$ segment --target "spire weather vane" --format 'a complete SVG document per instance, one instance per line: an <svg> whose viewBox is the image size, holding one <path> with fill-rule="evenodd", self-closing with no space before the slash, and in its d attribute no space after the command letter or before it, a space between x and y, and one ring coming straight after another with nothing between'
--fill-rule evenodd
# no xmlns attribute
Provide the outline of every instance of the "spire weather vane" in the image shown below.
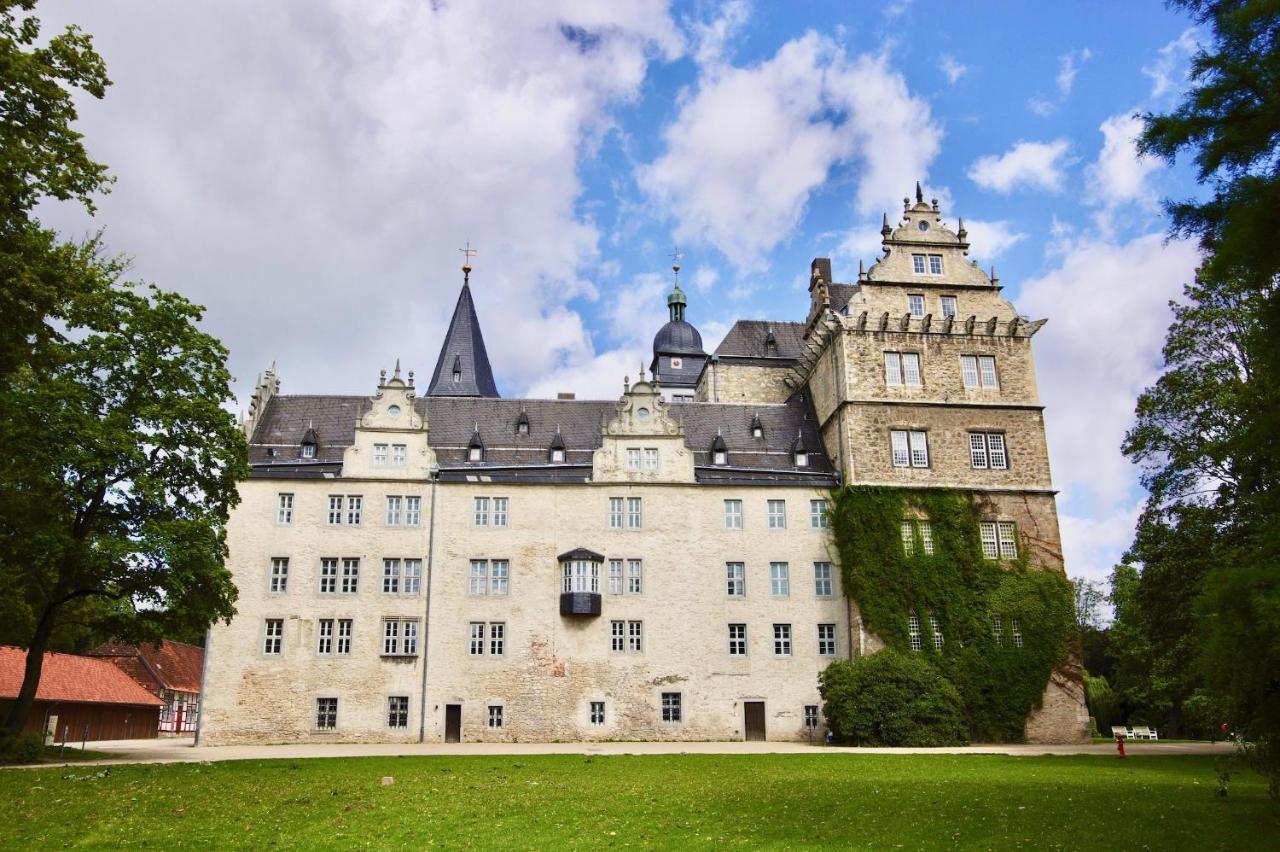
<svg viewBox="0 0 1280 852"><path fill-rule="evenodd" d="M464 254L464 263L462 267L464 274L464 284L469 284L469 274L471 270L471 258L478 254L477 250L471 248L469 239L464 248L458 250Z"/></svg>

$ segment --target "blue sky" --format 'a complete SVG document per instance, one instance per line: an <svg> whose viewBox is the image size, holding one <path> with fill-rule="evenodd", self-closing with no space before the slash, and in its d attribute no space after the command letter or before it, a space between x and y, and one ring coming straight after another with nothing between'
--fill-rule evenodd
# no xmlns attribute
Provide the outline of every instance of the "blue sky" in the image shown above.
<svg viewBox="0 0 1280 852"><path fill-rule="evenodd" d="M1132 147L1136 112L1167 109L1176 100L1198 32L1158 2L1052 4L667 2L282 2L231 0L191 8L127 0L104 5L48 0L38 12L51 26L76 21L94 35L115 82L105 102L82 105L88 146L119 178L94 220L69 206L49 205L41 214L71 237L102 226L111 248L134 255L137 274L207 305L206 326L228 343L242 403L258 371L277 360L285 393L366 393L393 359L429 375L460 281L458 248L469 240L479 249L473 281L492 359L504 395L613 397L638 366L664 317L671 248L682 247L689 313L711 349L736 318L802 318L809 258L830 255L839 281L877 254L879 224L921 180L949 220L964 216L976 258L997 264L1007 294L1025 315L1050 318L1035 344L1070 573L1100 578L1127 546L1142 495L1119 447L1138 392L1157 376L1167 308L1197 263L1192 246L1165 242L1159 199L1197 192L1186 168L1140 160Z"/></svg>

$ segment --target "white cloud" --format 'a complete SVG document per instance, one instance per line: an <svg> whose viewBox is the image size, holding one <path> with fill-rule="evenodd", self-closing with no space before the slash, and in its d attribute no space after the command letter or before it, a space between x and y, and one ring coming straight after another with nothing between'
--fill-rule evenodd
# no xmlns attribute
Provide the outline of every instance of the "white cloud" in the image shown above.
<svg viewBox="0 0 1280 852"><path fill-rule="evenodd" d="M1132 543L1135 528L1145 500L1140 499L1130 504L1119 504L1109 512L1099 516L1083 517L1065 512L1060 512L1059 519L1065 565L1070 576L1106 583L1112 569Z"/></svg>
<svg viewBox="0 0 1280 852"><path fill-rule="evenodd" d="M366 392L394 358L428 376L460 284L458 248L468 239L480 249L471 280L501 390L515 393L553 368L591 358L592 340L568 300L596 294L597 227L575 209L581 190L577 164L612 124L611 109L638 96L651 60L678 55L684 45L664 2L509 4L499 15L480 2L357 4L353 2L226 2L216 7L137 2L42 9L49 28L71 13L93 36L115 82L104 103L86 102L80 111L91 151L120 178L92 224L70 207L50 206L41 215L71 234L105 224L111 247L136 255L138 274L208 305L205 326L228 343L242 398L253 375L277 358L287 392Z"/></svg>
<svg viewBox="0 0 1280 852"><path fill-rule="evenodd" d="M1034 114L1041 117L1047 117L1053 114L1057 107L1056 103L1039 95L1035 95L1027 101L1027 109Z"/></svg>
<svg viewBox="0 0 1280 852"><path fill-rule="evenodd" d="M1064 98L1070 95L1077 75L1082 64L1090 59L1092 55L1088 48L1084 48L1077 51L1071 51L1059 57L1059 72L1055 79L1060 97Z"/></svg>
<svg viewBox="0 0 1280 852"><path fill-rule="evenodd" d="M947 79L948 83L953 85L959 81L959 79L967 73L968 67L960 63L952 56L948 54L943 56L939 62L939 68Z"/></svg>
<svg viewBox="0 0 1280 852"><path fill-rule="evenodd" d="M689 24L694 36L694 60L701 66L715 65L727 60L727 45L742 29L750 16L750 4L744 0L728 0L721 7L717 16L709 22L694 22Z"/></svg>
<svg viewBox="0 0 1280 852"><path fill-rule="evenodd" d="M697 267L691 277L695 290L703 295L708 294L717 282L719 278L719 271L710 267Z"/></svg>
<svg viewBox="0 0 1280 852"><path fill-rule="evenodd" d="M1178 38L1170 42L1160 49L1155 60L1142 68L1142 73L1152 80L1151 98L1160 98L1182 86L1186 79L1188 61L1200 47L1198 30L1193 27L1183 31Z"/></svg>
<svg viewBox="0 0 1280 852"><path fill-rule="evenodd" d="M663 132L665 150L655 161L638 169L638 180L648 194L674 214L678 241L708 241L726 255L739 270L760 269L766 254L797 227L811 194L820 188L836 165L858 161L856 206L860 212L890 208L913 181L923 176L939 149L941 133L931 120L928 103L911 95L902 76L889 68L886 56L849 56L831 40L811 32L784 44L772 58L746 69L722 64L703 69L695 90L684 101L677 117Z"/></svg>
<svg viewBox="0 0 1280 852"><path fill-rule="evenodd" d="M1064 169L1069 163L1067 155L1071 142L1063 138L1048 142L1019 141L1008 151L1001 155L989 155L981 157L972 164L968 171L968 177L981 187L1007 194L1015 188L1023 186L1054 192L1062 190L1065 177Z"/></svg>
<svg viewBox="0 0 1280 852"><path fill-rule="evenodd" d="M1162 167L1161 162L1153 158L1140 156L1136 148L1135 140L1143 128L1143 121L1134 114L1122 113L1108 118L1100 126L1104 141L1097 160L1086 167L1086 200L1101 209L1097 218L1099 227L1105 232L1110 230L1115 211L1125 204L1135 204L1147 210L1156 209L1156 193L1146 180L1150 174Z"/></svg>
<svg viewBox="0 0 1280 852"><path fill-rule="evenodd" d="M971 254L974 258L989 261L996 259L1004 252L1024 239L1026 235L1020 232L1007 220L984 221L980 220L966 220L965 225L971 247Z"/></svg>

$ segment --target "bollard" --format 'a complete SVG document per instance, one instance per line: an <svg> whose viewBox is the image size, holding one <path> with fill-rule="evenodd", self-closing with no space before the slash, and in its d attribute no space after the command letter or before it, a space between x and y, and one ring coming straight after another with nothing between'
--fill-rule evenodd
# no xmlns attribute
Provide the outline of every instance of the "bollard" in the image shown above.
<svg viewBox="0 0 1280 852"><path fill-rule="evenodd" d="M1125 758L1124 735L1116 735L1115 740L1116 738L1119 758Z"/></svg>

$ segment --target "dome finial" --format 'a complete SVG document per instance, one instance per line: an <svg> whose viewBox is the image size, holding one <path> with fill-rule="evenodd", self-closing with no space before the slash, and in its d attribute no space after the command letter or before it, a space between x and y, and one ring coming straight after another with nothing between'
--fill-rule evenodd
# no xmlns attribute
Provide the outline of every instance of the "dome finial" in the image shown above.
<svg viewBox="0 0 1280 852"><path fill-rule="evenodd" d="M464 254L464 263L462 267L464 274L464 286L469 284L469 274L472 269L470 261L478 252L470 247L469 241L467 241L465 247L458 250Z"/></svg>

